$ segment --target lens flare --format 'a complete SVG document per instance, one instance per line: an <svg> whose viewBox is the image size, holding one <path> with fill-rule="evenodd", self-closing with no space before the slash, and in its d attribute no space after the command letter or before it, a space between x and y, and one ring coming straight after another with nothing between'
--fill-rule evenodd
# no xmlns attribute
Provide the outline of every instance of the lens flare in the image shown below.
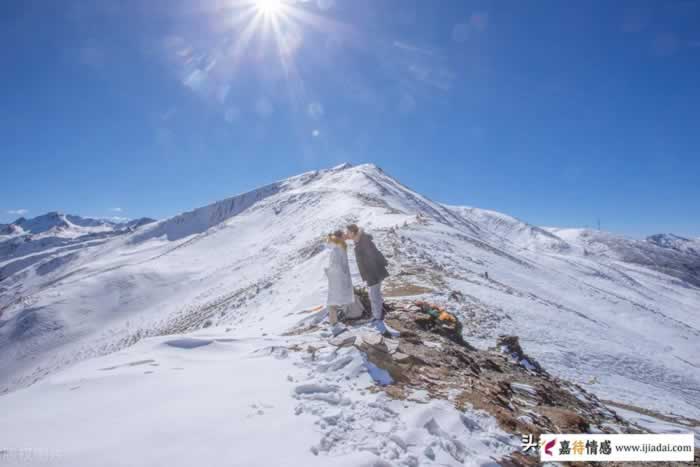
<svg viewBox="0 0 700 467"><path fill-rule="evenodd" d="M281 14L283 10L285 5L283 0L255 0L255 7L261 15L272 17L277 16Z"/></svg>

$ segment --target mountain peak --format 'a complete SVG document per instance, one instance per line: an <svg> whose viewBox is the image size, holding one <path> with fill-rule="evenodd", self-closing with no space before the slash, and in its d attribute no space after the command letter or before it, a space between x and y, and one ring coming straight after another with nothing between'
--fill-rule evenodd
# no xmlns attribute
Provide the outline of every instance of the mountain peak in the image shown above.
<svg viewBox="0 0 700 467"><path fill-rule="evenodd" d="M374 170L378 171L383 172L381 168L377 165L374 163L365 163L355 166L359 169L365 169Z"/></svg>
<svg viewBox="0 0 700 467"><path fill-rule="evenodd" d="M646 238L646 242L653 244L659 247L674 250L681 252L696 254L700 256L700 239L693 239L684 237L670 233L665 233L663 234L658 234L652 235Z"/></svg>

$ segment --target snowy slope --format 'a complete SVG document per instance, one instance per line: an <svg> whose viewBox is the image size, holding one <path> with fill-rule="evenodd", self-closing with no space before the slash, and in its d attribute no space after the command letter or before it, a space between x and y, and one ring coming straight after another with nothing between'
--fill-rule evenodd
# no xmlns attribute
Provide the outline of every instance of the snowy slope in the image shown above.
<svg viewBox="0 0 700 467"><path fill-rule="evenodd" d="M700 286L700 249L697 242L673 235L663 234L651 236L644 240L635 240L606 232L589 229L559 229L553 228L548 230L570 243L584 249L583 253L610 259L615 259L628 263L636 264L671 275L696 286Z"/></svg>
<svg viewBox="0 0 700 467"><path fill-rule="evenodd" d="M676 272L687 262L692 269L693 255L650 244L656 254L670 262L662 266L636 258L648 252L632 241L591 239L580 232L544 230L502 214L475 209L443 206L417 194L372 165L346 166L307 173L128 232L54 250L47 246L46 257L0 278L0 392L0 407L14 428L7 442L15 447L38 443L51 451L62 451L60 465L87 465L96 458L100 465L190 465L194 462L220 464L235 458L233 465L278 465L283 452L291 465L329 465L328 455L335 465L419 465L463 465L436 431L424 430L429 417L456 436L481 463L514 449L518 441L500 432L489 418L473 413L462 414L437 402L388 401L368 390L373 382L359 353L321 355L328 365L280 350L296 343L305 349L321 337L287 335L325 296L325 257L320 238L329 231L355 221L370 230L390 261L391 277L384 286L388 296L421 295L446 304L464 318L466 339L479 346L491 345L499 333L518 334L525 348L552 373L579 382L599 397L658 411L700 418L700 366L697 362L697 344L700 333L700 288ZM117 449L117 439L134 446L133 455L109 461L103 454ZM261 449L267 436L282 440L278 451ZM331 435L341 421L346 435ZM459 291L460 301L448 301L451 291ZM138 457L150 447L159 447L149 457ZM424 454L429 446L437 452L432 460ZM104 433L86 448L92 433ZM355 283L360 282L350 251Z"/></svg>
<svg viewBox="0 0 700 467"><path fill-rule="evenodd" d="M571 245L555 235L543 229L502 213L472 207L450 206L449 208L474 224L479 226L483 232L482 236L494 244L503 245L517 251L521 249L537 250L544 249L565 252L571 249Z"/></svg>
<svg viewBox="0 0 700 467"><path fill-rule="evenodd" d="M155 221L148 217L120 223L52 212L32 219L19 218L14 223L0 225L0 318L4 308L14 301L22 299L33 292L32 282L25 279L31 275L30 265L34 267L34 273L42 276L77 257L81 250L104 242L115 236L128 234L141 227ZM15 293L8 292L11 287Z"/></svg>
<svg viewBox="0 0 700 467"><path fill-rule="evenodd" d="M8 290L2 295L14 299L3 311L0 365L10 384L27 384L56 367L72 362L76 355L92 355L108 352L138 340L145 335L184 331L198 328L208 319L255 328L254 322L237 316L246 310L245 303L263 298L281 275L289 276L295 265L310 267L309 260L322 261L314 255L321 236L347 221L357 220L355 213L362 212L369 224L382 228L409 220L406 214L386 214L388 205L382 204L373 178L381 174L366 174L364 170L341 170L309 173L139 229L134 233L83 247L46 271L35 265L22 271L19 280L12 275L1 283ZM304 292L301 279L295 278L297 291L288 297L294 310L294 301L303 301L306 294L319 294L314 287ZM321 265L309 275L311 280L320 279ZM285 330L289 323L280 323L277 332ZM357 186L357 192L347 192L344 187ZM367 201L375 192L377 202Z"/></svg>
<svg viewBox="0 0 700 467"><path fill-rule="evenodd" d="M661 247L696 255L700 255L700 238L687 238L672 234L658 234L647 237L646 241Z"/></svg>

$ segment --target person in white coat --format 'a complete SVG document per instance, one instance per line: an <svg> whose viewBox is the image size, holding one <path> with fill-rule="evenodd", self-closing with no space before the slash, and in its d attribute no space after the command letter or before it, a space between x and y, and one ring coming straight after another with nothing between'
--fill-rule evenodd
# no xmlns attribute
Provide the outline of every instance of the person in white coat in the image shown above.
<svg viewBox="0 0 700 467"><path fill-rule="evenodd" d="M330 325L335 325L338 321L338 313L339 309L349 306L354 302L354 293L348 260L347 247L345 240L345 234L341 229L327 236L327 243L329 251L329 261L328 266L325 270L328 281L328 289L327 306Z"/></svg>

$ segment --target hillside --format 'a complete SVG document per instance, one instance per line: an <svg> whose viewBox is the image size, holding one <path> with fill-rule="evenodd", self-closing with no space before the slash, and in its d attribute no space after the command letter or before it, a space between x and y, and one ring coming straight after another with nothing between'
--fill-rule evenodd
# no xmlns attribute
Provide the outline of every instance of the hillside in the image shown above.
<svg viewBox="0 0 700 467"><path fill-rule="evenodd" d="M571 381L598 398L666 415L700 419L700 367L697 363L697 343L700 336L700 293L696 249L659 240L632 240L597 231L541 228L497 212L438 204L409 189L374 165L344 166L306 173L164 220L125 230L87 233L72 237L57 235L25 241L16 233L0 243L0 393L0 408L13 427L7 441L14 445L37 445L64 453L65 465L86 465L87 460L100 459L100 465L123 465L125 458L139 465L221 464L223 459L236 459L236 465L278 465L282 452L290 465L328 465L327 456L333 456L333 465L418 465L463 465L440 438L443 429L455 434L478 465L486 465L518 448L518 438L505 432L490 415L467 408L464 413L445 400L428 400L419 392L400 402L375 391L381 380L361 352L329 348L322 328L309 334L296 332L310 319L316 320L326 292L322 235L353 221L370 231L390 262L391 277L384 286L387 297L395 301L420 298L446 306L462 319L466 341L482 350L492 347L500 334L518 335L524 348L553 376ZM345 436L328 445L318 444L340 418L348 424ZM109 458L105 453L118 449L112 442L133 447L123 458ZM42 235L62 226L40 222L28 229ZM361 283L351 250L353 282ZM443 428L427 430L423 428L432 419ZM267 438L278 442L274 450L264 448ZM431 458L423 454L428 447L437 453ZM671 421L664 429L679 429Z"/></svg>

